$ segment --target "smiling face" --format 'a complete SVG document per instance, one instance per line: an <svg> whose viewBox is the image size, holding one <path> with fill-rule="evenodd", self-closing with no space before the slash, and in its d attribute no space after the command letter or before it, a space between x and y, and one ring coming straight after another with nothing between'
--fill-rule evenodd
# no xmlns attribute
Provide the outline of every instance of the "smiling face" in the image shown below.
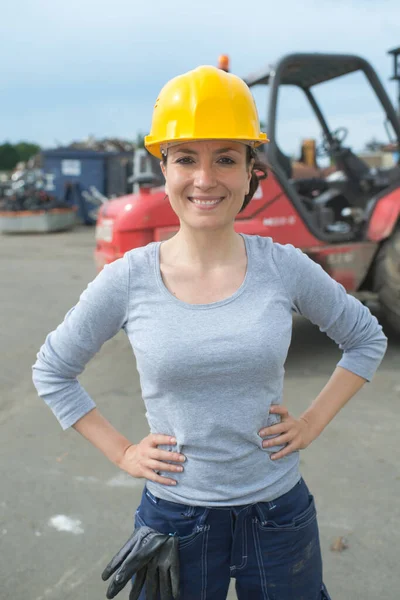
<svg viewBox="0 0 400 600"><path fill-rule="evenodd" d="M167 152L167 161L161 165L166 181L165 189L173 209L179 218L182 225L197 229L217 229L232 225L243 204L244 198L249 192L249 186L251 177L252 161L248 165L247 150L246 145L232 141L207 141L186 142L170 147Z"/></svg>

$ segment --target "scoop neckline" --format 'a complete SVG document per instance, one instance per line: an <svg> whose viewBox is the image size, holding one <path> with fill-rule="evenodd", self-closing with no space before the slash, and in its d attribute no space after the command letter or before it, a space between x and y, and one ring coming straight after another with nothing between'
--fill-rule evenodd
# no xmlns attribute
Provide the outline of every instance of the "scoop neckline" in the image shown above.
<svg viewBox="0 0 400 600"><path fill-rule="evenodd" d="M180 306L192 310L202 310L216 308L227 304L235 300L242 294L247 287L251 269L251 255L250 246L246 235L239 233L239 234L244 240L247 259L247 266L245 276L241 285L232 295L224 299L210 303L202 304L191 304L179 299L172 294L165 285L161 275L160 262L160 249L162 241L154 242L154 264L156 279L161 292L171 301Z"/></svg>

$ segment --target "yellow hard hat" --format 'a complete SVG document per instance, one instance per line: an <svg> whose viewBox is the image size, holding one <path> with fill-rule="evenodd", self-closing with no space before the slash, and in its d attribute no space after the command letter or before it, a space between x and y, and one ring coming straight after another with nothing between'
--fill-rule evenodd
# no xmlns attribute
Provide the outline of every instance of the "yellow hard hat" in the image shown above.
<svg viewBox="0 0 400 600"><path fill-rule="evenodd" d="M145 146L149 152L158 158L162 157L161 148L164 144L197 140L213 139L242 141L254 146L258 146L269 141L266 134L261 132L256 105L250 90L243 80L236 76L212 66L201 66L193 70L172 79L163 87L155 103L150 134L145 137Z"/></svg>

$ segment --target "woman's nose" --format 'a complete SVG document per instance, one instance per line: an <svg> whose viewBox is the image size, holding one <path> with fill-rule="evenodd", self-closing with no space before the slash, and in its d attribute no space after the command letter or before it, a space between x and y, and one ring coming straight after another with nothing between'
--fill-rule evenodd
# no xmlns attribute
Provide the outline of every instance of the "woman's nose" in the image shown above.
<svg viewBox="0 0 400 600"><path fill-rule="evenodd" d="M195 173L194 184L196 188L205 190L211 188L215 186L215 175L214 171L212 167L207 165L199 166Z"/></svg>

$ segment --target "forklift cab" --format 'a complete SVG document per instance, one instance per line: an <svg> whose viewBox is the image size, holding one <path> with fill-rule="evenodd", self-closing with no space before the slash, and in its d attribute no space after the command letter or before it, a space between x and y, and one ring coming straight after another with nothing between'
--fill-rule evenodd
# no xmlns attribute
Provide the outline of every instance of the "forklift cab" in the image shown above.
<svg viewBox="0 0 400 600"><path fill-rule="evenodd" d="M358 95L358 88L348 80L353 74L363 80L375 105L373 117L374 126L379 122L389 138L388 143L399 145L400 136L400 124L390 100L371 65L363 59L353 55L305 54L292 54L284 57L272 68L244 79L254 93L266 94L268 85L267 130L271 142L260 150L285 192L310 227L318 232L318 238L333 241L357 239L362 235L362 231L379 193L400 182L400 166L394 163L388 169L372 167L355 153L349 143L351 136L360 138L360 132L367 136L366 143L376 131L369 132L367 122L363 130L363 113L370 107L364 94ZM316 149L317 158L327 160L336 167L336 172L328 176L297 179L293 178L292 160L282 146L285 136L279 136L282 117L282 99L287 89L296 90L296 101L288 102L289 115L295 114L293 131L286 131L286 143L291 136L296 137L296 127L301 121L300 115L296 113L299 104L305 103L309 112L303 123L312 129L311 133L319 138ZM339 126L332 126L333 119L329 116L339 112L341 103L344 112L339 117ZM356 114L346 109L352 102L359 107ZM353 123L356 130L352 132Z"/></svg>

